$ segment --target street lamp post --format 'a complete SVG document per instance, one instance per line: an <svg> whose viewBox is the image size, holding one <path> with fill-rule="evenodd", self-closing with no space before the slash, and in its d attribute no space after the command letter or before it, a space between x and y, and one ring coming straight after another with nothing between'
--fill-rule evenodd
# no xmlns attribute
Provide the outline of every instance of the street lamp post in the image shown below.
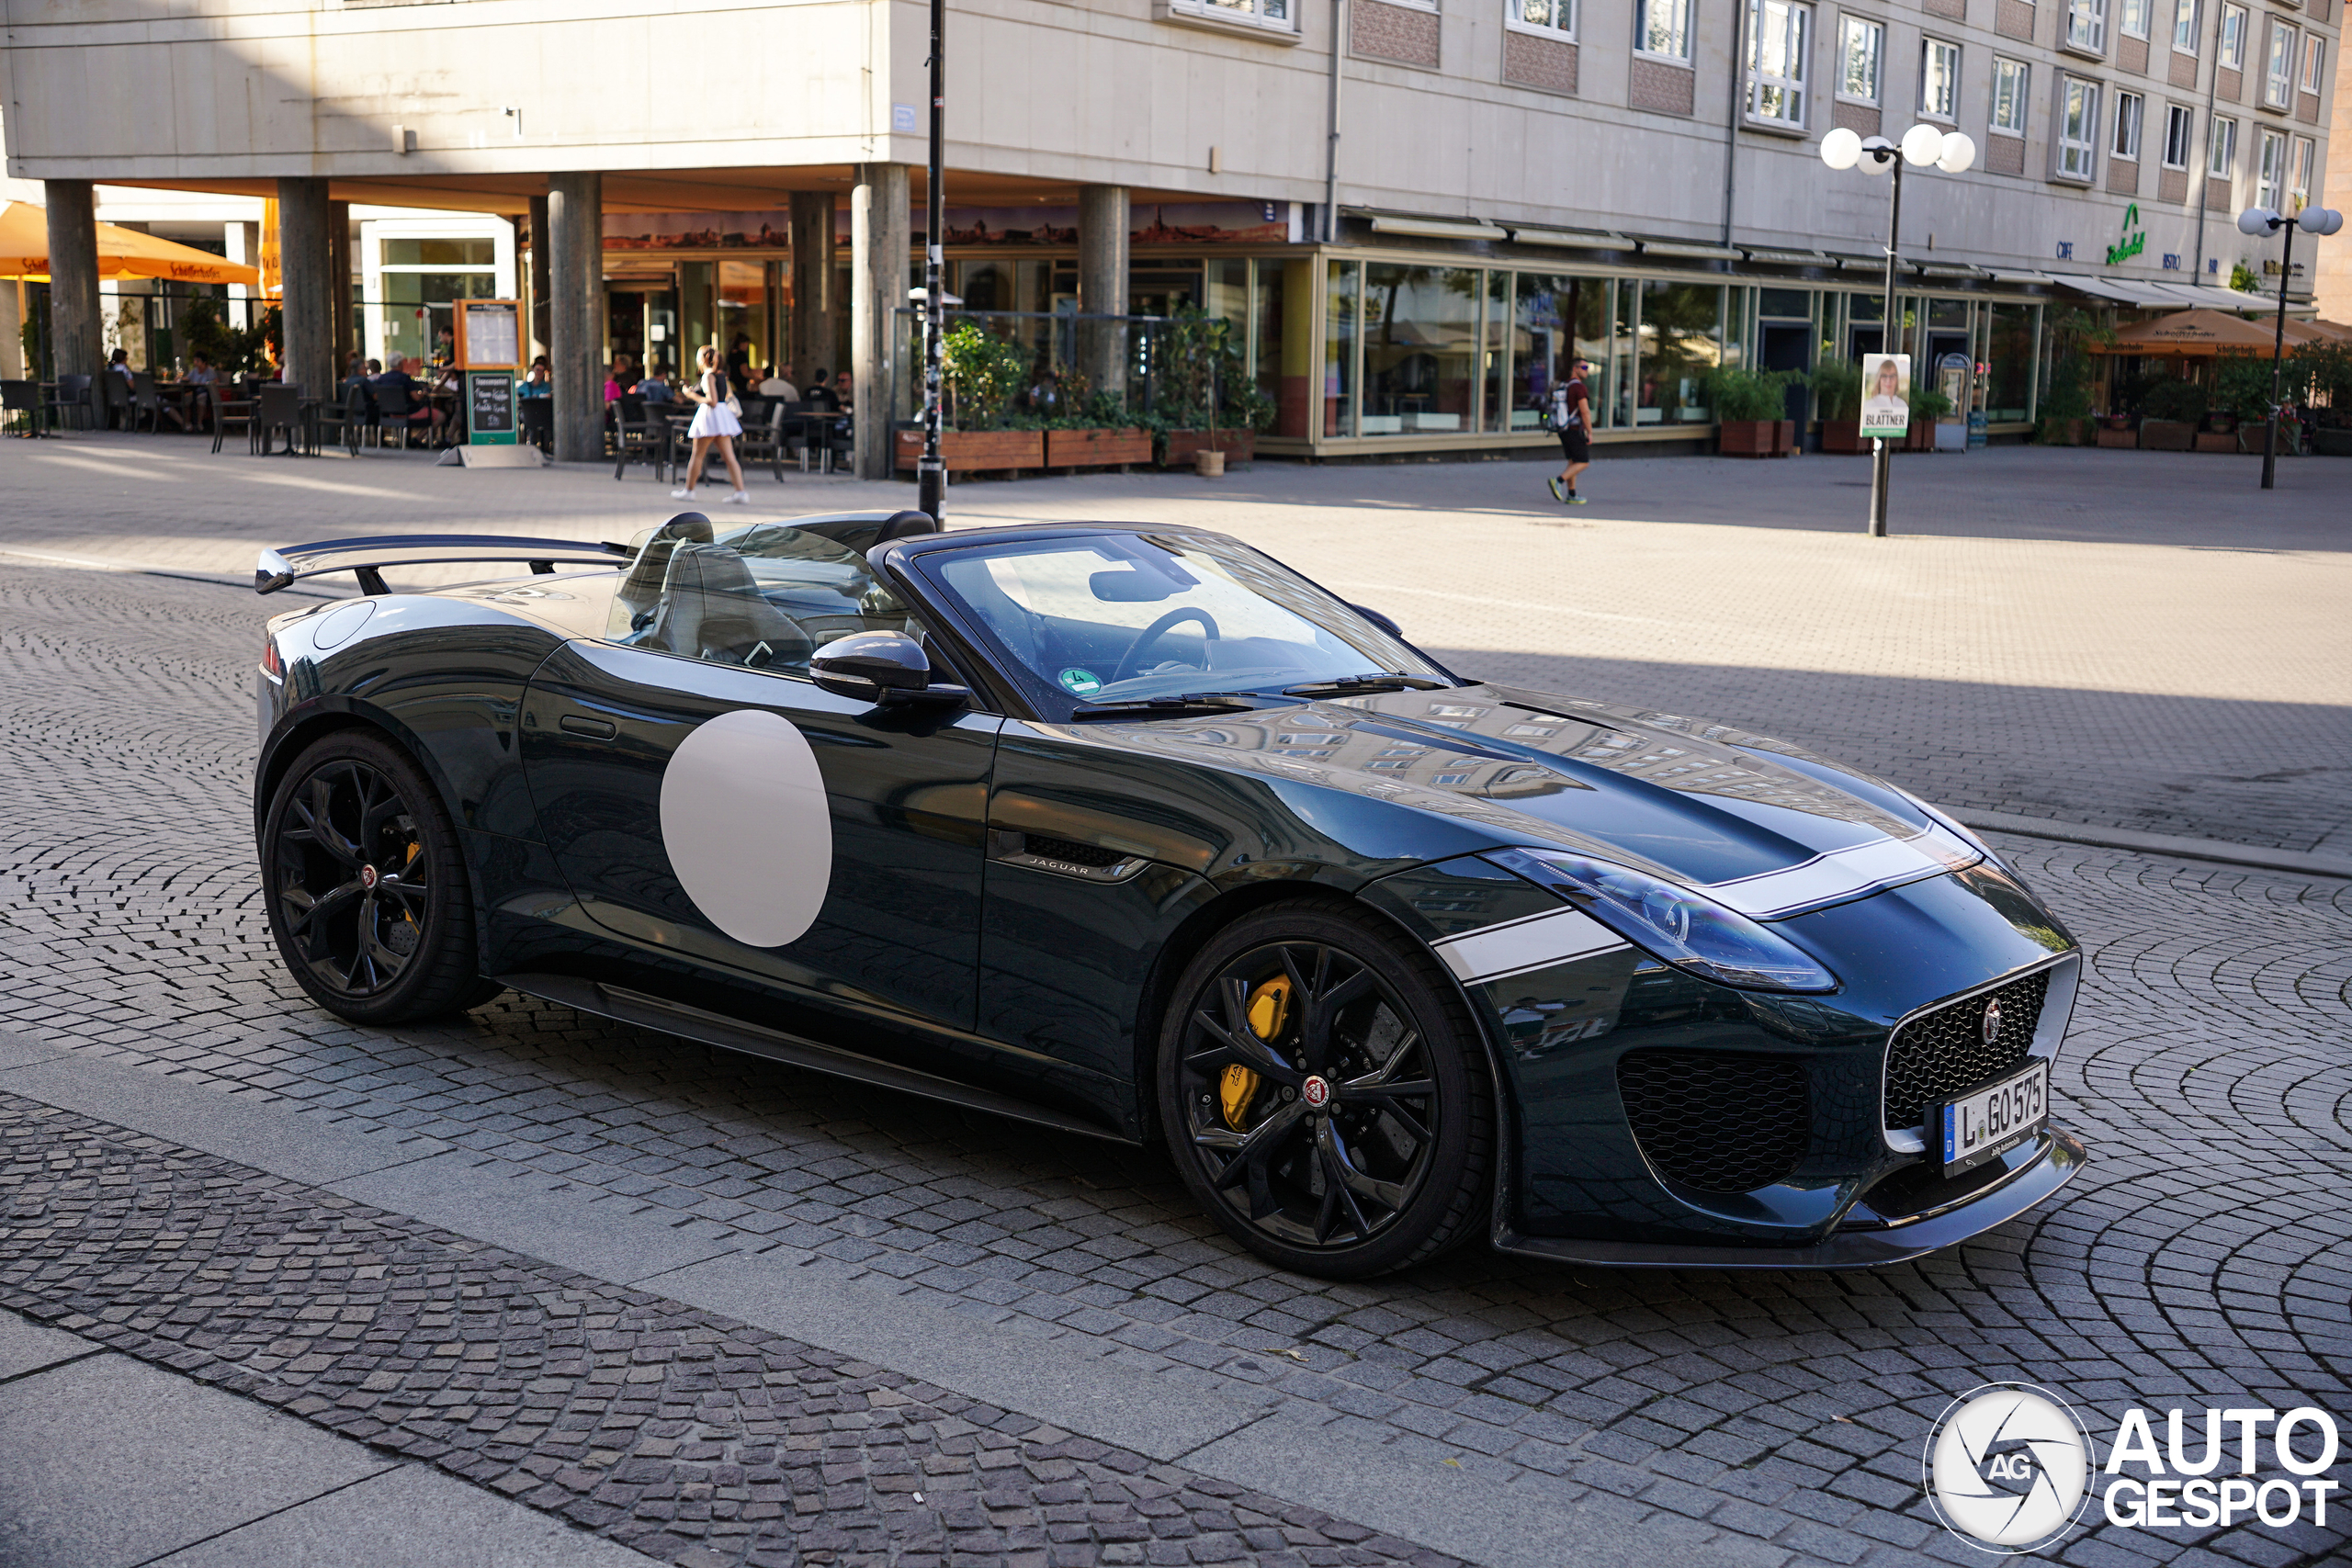
<svg viewBox="0 0 2352 1568"><path fill-rule="evenodd" d="M2283 341L2288 288L2291 277L2292 236L2297 227L2316 237L2335 234L2345 221L2341 211L2306 206L2297 217L2290 218L2271 209L2252 207L2240 215L2236 223L2242 232L2253 237L2267 237L2272 233L2283 233L2278 295L2274 338L2273 378L2266 432L2261 489L2275 489L2275 458L2280 405Z"/></svg>
<svg viewBox="0 0 2352 1568"><path fill-rule="evenodd" d="M944 468L942 449L944 344L944 106L945 0L931 0L929 77L930 97L923 309L924 342L922 448L918 466L918 509L930 514L936 524L944 521Z"/></svg>
<svg viewBox="0 0 2352 1568"><path fill-rule="evenodd" d="M1948 173L1960 174L1972 166L1977 150L1972 139L1961 132L1946 133L1928 124L1915 124L1897 144L1877 135L1865 139L1842 127L1826 134L1819 152L1825 164L1838 171L1851 169L1867 158L1866 173L1888 172L1892 177L1885 258L1882 325L1883 353L1897 353L1896 287L1899 228L1904 165L1934 165ZM1869 534L1880 537L1886 536L1891 469L1891 449L1883 437L1874 438Z"/></svg>

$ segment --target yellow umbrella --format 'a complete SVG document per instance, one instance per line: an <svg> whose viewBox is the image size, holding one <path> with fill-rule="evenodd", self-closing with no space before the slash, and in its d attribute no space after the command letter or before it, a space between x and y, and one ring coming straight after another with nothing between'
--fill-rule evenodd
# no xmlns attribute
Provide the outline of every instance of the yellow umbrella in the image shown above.
<svg viewBox="0 0 2352 1568"><path fill-rule="evenodd" d="M98 266L101 276L157 278L201 284L240 284L254 288L259 284L259 270L175 242L104 222L96 226ZM47 282L49 276L49 246L45 209L30 203L14 202L0 209L0 277Z"/></svg>

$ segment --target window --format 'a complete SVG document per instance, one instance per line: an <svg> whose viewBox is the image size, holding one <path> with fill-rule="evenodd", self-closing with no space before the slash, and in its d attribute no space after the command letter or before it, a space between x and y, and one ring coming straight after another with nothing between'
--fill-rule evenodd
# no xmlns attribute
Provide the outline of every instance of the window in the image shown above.
<svg viewBox="0 0 2352 1568"><path fill-rule="evenodd" d="M2116 158L2135 160L2139 157L2144 98L2140 95L2119 91L2115 100L2111 152Z"/></svg>
<svg viewBox="0 0 2352 1568"><path fill-rule="evenodd" d="M2098 136L2098 90L2097 84L2068 76L2063 83L2057 154L2057 173L2063 177L2083 180L2092 179Z"/></svg>
<svg viewBox="0 0 2352 1568"><path fill-rule="evenodd" d="M1637 0L1635 48L1638 52L1687 63L1690 57L1690 0Z"/></svg>
<svg viewBox="0 0 2352 1568"><path fill-rule="evenodd" d="M1839 79L1837 91L1841 96L1860 102L1875 104L1880 101L1884 28L1882 24L1849 15L1841 19Z"/></svg>
<svg viewBox="0 0 2352 1568"><path fill-rule="evenodd" d="M2301 87L2302 92L2311 95L2319 95L2323 89L2325 39L2315 33L2307 33L2305 37Z"/></svg>
<svg viewBox="0 0 2352 1568"><path fill-rule="evenodd" d="M2180 106L2169 106L2166 111L2163 162L2167 169L2186 169L2190 162L2193 145L2193 110Z"/></svg>
<svg viewBox="0 0 2352 1568"><path fill-rule="evenodd" d="M1920 78L1919 112L1926 117L1950 121L1955 118L1961 58L1960 46L1931 38L1923 42Z"/></svg>
<svg viewBox="0 0 2352 1568"><path fill-rule="evenodd" d="M1749 0L1749 76L1747 113L1751 118L1795 127L1805 124L1808 38L1811 6L1791 0Z"/></svg>
<svg viewBox="0 0 2352 1568"><path fill-rule="evenodd" d="M1510 16L1511 21L1524 28L1557 34L1571 40L1576 37L1577 6L1574 0L1510 0Z"/></svg>
<svg viewBox="0 0 2352 1568"><path fill-rule="evenodd" d="M2026 133L2030 67L2023 62L1996 56L1994 63L1990 121L1990 129L1996 132L2020 137Z"/></svg>
<svg viewBox="0 0 2352 1568"><path fill-rule="evenodd" d="M2209 143L2209 158L2208 172L2211 177L2227 180L2232 178L2234 160L2236 123L2234 119L2216 117L2211 123Z"/></svg>
<svg viewBox="0 0 2352 1568"><path fill-rule="evenodd" d="M1171 0L1176 9L1198 15L1247 23L1282 31L1295 31L1295 26L1291 15L1291 0Z"/></svg>
<svg viewBox="0 0 2352 1568"><path fill-rule="evenodd" d="M2265 130L2260 135L2257 191L2255 205L2276 211L2285 210L2284 188L2287 171L2287 138L2280 133Z"/></svg>
<svg viewBox="0 0 2352 1568"><path fill-rule="evenodd" d="M2067 0L2065 47L2094 53L2104 53L2106 0Z"/></svg>
<svg viewBox="0 0 2352 1568"><path fill-rule="evenodd" d="M2298 137L2293 140L2291 164L2288 192L2289 205L2281 210L2299 214L2308 203L2314 159L2315 144L2312 139Z"/></svg>
<svg viewBox="0 0 2352 1568"><path fill-rule="evenodd" d="M2270 107L2285 108L2290 106L2293 85L2293 71L2297 41L2295 29L2273 21L2270 28L2267 55L2263 102Z"/></svg>
<svg viewBox="0 0 2352 1568"><path fill-rule="evenodd" d="M2233 70L2242 70L2245 62L2248 17L2245 6L2225 4L2222 13L2220 61L2222 67Z"/></svg>
<svg viewBox="0 0 2352 1568"><path fill-rule="evenodd" d="M2201 12L2203 0L2177 0L2175 33L2172 47L2175 51L2194 56L2199 52L2199 45L2201 35Z"/></svg>
<svg viewBox="0 0 2352 1568"><path fill-rule="evenodd" d="M2119 11L2119 26L2125 35L2143 39L2149 39L2154 0L2120 0Z"/></svg>

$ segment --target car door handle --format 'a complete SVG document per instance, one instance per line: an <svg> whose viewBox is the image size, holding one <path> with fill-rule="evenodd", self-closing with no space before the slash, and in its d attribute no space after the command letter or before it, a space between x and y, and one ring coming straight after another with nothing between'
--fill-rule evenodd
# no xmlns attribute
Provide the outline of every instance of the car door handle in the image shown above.
<svg viewBox="0 0 2352 1568"><path fill-rule="evenodd" d="M590 738L608 739L616 736L616 726L609 721L568 714L561 716L559 724L565 732Z"/></svg>

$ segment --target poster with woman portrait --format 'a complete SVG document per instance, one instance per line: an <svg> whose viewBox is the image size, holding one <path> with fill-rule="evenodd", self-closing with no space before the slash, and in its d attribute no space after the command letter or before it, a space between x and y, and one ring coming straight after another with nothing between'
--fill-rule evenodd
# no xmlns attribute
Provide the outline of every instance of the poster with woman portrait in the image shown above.
<svg viewBox="0 0 2352 1568"><path fill-rule="evenodd" d="M1865 438L1902 438L1907 434L1909 410L1906 395L1910 378L1910 355L1867 354L1862 356L1863 384L1860 434Z"/></svg>

